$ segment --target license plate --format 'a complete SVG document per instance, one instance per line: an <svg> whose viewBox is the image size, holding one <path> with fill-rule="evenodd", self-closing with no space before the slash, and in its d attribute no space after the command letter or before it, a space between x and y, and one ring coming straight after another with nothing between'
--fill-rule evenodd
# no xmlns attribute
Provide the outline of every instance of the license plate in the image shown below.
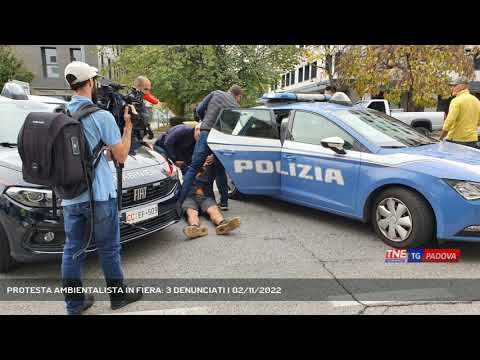
<svg viewBox="0 0 480 360"><path fill-rule="evenodd" d="M126 211L125 215L127 223L132 224L144 221L158 216L158 204L152 204L154 205L150 205L139 208L134 209L136 210Z"/></svg>

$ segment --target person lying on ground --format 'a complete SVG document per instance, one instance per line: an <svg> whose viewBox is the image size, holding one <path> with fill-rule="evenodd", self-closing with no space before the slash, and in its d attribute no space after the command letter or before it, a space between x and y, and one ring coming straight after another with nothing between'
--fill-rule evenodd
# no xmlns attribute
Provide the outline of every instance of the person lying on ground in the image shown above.
<svg viewBox="0 0 480 360"><path fill-rule="evenodd" d="M192 239L208 235L208 227L200 223L200 214L207 216L216 227L216 235L224 235L229 233L240 226L240 218L236 217L229 219L225 219L215 200L213 189L213 183L215 179L215 175L214 156L209 155L202 168L197 172L192 189L182 205L182 208L185 212L186 220L188 224L183 231L186 236L190 239Z"/></svg>

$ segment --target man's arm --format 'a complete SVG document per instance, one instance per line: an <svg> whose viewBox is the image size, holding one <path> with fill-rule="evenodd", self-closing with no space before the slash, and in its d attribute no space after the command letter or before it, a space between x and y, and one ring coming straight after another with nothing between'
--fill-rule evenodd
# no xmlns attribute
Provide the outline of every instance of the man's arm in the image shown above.
<svg viewBox="0 0 480 360"><path fill-rule="evenodd" d="M132 127L131 116L128 112L128 107L126 107L124 113L125 126L121 142L114 145L110 146L110 150L114 157L119 163L123 163L127 160L131 145L132 131ZM128 106L132 109L132 113L137 114L135 108L131 105ZM111 159L111 156L108 157Z"/></svg>
<svg viewBox="0 0 480 360"><path fill-rule="evenodd" d="M204 117L210 101L213 96L214 93L212 92L208 95L207 95L197 107L196 109L196 111L202 121Z"/></svg>
<svg viewBox="0 0 480 360"><path fill-rule="evenodd" d="M446 137L448 133L454 126L457 120L459 113L459 108L458 104L454 101L452 101L449 108L449 112L444 124L441 136L440 135L440 140L442 140Z"/></svg>

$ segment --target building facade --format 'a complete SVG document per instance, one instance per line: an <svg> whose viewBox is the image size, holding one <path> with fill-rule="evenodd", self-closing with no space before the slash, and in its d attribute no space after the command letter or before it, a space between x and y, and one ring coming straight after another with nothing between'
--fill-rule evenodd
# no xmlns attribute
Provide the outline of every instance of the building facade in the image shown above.
<svg viewBox="0 0 480 360"><path fill-rule="evenodd" d="M304 49L317 50L321 47L330 47L329 56L321 55L319 60L309 61L305 58L296 66L295 70L282 74L281 78L278 83L271 86L271 91L282 92L317 93L322 95L328 86L337 79L336 66L342 53L348 46L344 45L298 45L299 48ZM352 100L356 101L360 99L354 89L339 89L339 91L344 91ZM326 69L330 70L327 73ZM332 80L329 74L331 74Z"/></svg>
<svg viewBox="0 0 480 360"><path fill-rule="evenodd" d="M296 66L295 70L282 74L281 78L278 83L272 86L273 91L301 92L304 93L323 93L325 89L330 83L328 74L324 69L325 67L329 67L333 75L335 73L334 66L334 62L331 58L327 63L319 63L319 60L310 62L305 58ZM299 48L303 49L307 47L311 47L311 45L298 45Z"/></svg>
<svg viewBox="0 0 480 360"><path fill-rule="evenodd" d="M123 50L122 51L122 46L116 45L105 45L98 47L97 55L98 67L101 73L106 77L114 81L117 81L121 75L115 64Z"/></svg>
<svg viewBox="0 0 480 360"><path fill-rule="evenodd" d="M22 60L26 68L34 74L34 78L30 85L31 95L55 96L65 98L69 97L73 94L64 78L64 70L67 64L73 61L83 61L88 63L93 66L98 67L98 50L96 45L14 45L12 48L17 57Z"/></svg>
<svg viewBox="0 0 480 360"><path fill-rule="evenodd" d="M282 92L286 91L290 92L313 93L324 93L325 89L330 83L329 77L324 68L329 68L334 80L338 77L337 76L335 67L342 53L349 46L331 45L329 46L337 50L332 52L332 56L324 58L325 63L320 63L318 61L308 62L305 58L296 66L295 70L282 74L281 78L278 83L270 87L272 91ZM480 99L480 56L474 60L475 70L475 78L470 84L470 91ZM338 89L347 93L352 100L356 101L362 99L371 99L371 94L364 94L361 96L352 89ZM444 100L439 97L438 100L437 110L446 111L451 99ZM298 45L299 48L312 48L319 47L319 45ZM479 46L477 45L466 45L466 52L470 51Z"/></svg>

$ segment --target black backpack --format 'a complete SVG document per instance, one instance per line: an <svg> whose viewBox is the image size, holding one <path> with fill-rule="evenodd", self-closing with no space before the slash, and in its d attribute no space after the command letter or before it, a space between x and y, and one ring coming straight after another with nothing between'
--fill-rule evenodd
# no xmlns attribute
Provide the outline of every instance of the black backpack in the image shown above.
<svg viewBox="0 0 480 360"><path fill-rule="evenodd" d="M18 149L22 162L23 179L29 183L42 185L50 187L55 191L56 195L63 199L73 199L91 188L95 170L99 162L104 145L102 141L91 152L83 131L82 119L95 112L102 109L93 104L87 104L81 106L74 114L64 113L32 112L27 116L18 136Z"/></svg>

